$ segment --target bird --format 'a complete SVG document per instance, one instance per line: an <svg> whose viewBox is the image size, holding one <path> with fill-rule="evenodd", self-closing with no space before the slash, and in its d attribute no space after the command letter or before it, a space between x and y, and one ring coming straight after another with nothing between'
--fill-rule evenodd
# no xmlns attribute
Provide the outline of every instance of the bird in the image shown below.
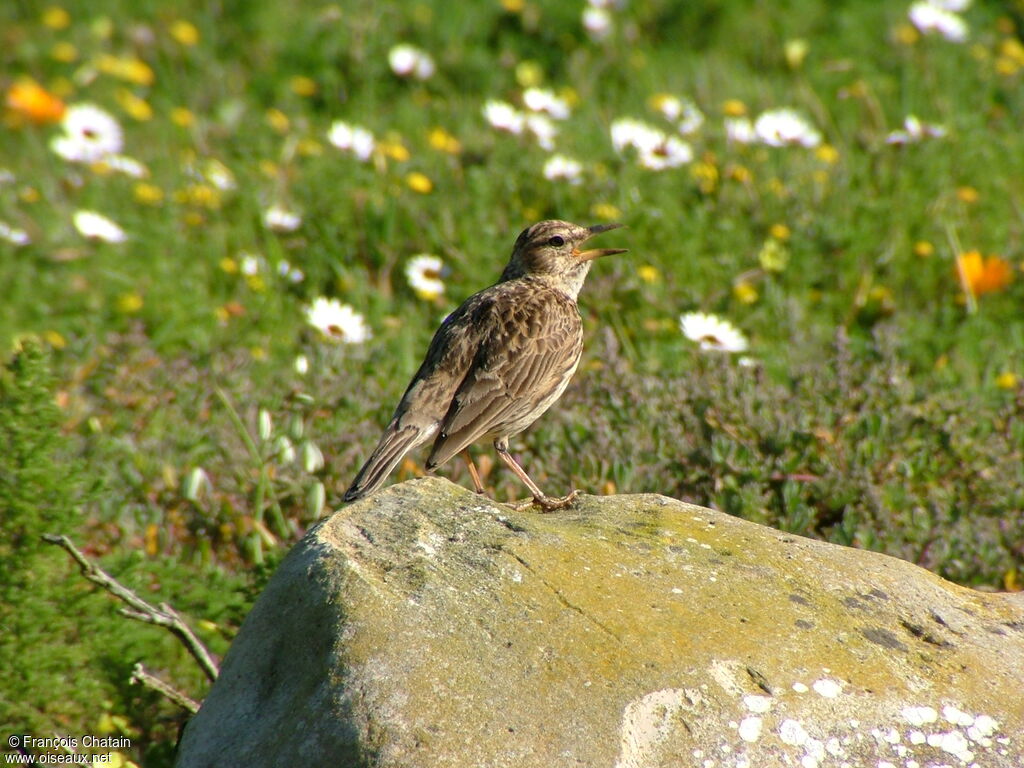
<svg viewBox="0 0 1024 768"><path fill-rule="evenodd" d="M467 447L483 440L492 440L497 454L531 491L532 503L548 511L569 506L579 491L560 497L546 496L509 452L509 439L529 427L560 397L577 369L583 349L583 327L576 300L595 258L627 252L617 247L580 250L580 246L595 235L624 226L618 223L582 226L559 220L545 220L524 229L515 242L507 265L496 283L470 296L446 318L434 335L422 363L409 384L379 442L342 497L349 503L377 490L407 453L433 438L433 444L425 466L432 471L459 453L464 457L477 493L485 492Z"/></svg>

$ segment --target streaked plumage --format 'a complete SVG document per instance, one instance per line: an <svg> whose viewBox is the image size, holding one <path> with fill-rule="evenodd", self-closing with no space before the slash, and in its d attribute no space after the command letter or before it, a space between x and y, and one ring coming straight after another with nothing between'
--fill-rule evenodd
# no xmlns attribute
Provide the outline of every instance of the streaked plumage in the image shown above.
<svg viewBox="0 0 1024 768"><path fill-rule="evenodd" d="M431 470L480 440L492 439L499 455L529 487L536 503L548 508L562 506L573 498L553 499L544 495L508 453L508 439L527 428L561 395L575 371L582 353L582 322L575 302L594 257L624 252L620 249L598 249L580 252L578 246L594 235L621 225L583 227L562 221L544 221L523 230L515 244L511 258L498 283L468 298L437 330L424 360L409 385L379 443L343 497L350 502L378 489L407 452L433 438L434 444L425 466Z"/></svg>

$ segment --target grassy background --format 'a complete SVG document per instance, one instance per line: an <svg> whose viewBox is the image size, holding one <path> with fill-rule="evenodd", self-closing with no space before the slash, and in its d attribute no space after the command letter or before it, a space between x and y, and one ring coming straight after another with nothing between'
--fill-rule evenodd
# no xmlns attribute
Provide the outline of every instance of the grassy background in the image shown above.
<svg viewBox="0 0 1024 768"><path fill-rule="evenodd" d="M57 128L7 120L0 136L0 219L31 234L27 247L0 244L0 345L8 358L26 333L44 340L11 361L4 374L3 429L22 448L0 460L8 582L4 633L0 717L7 731L122 732L134 737L133 759L166 765L181 715L124 682L139 658L200 698L203 682L181 651L154 629L128 625L36 535L59 527L146 597L169 600L193 619L216 652L223 652L267 572L319 512L318 493L332 506L375 441L440 319L465 297L497 278L518 230L538 219L623 220L630 229L607 237L631 253L596 265L580 302L589 338L583 366L562 402L515 444L531 474L547 491L664 492L800 533L896 554L971 586L1019 589L1023 552L1024 281L1019 274L1024 204L1024 58L1020 55L1021 2L977 3L965 15L972 33L964 45L914 33L902 3L636 1L612 12L616 29L605 42L590 41L580 23L582 4L551 1L272 3L99 0L56 10L19 0L0 5L0 86L28 75L69 102L96 102L122 121L126 152L148 166L145 181L64 162L47 147ZM650 104L659 92L691 97L707 116L688 166L656 174L613 152L607 129L614 119L632 115L672 131ZM530 140L495 132L480 115L486 99L519 102L523 86L536 83L568 95L574 106L555 147L585 163L583 184L547 181L540 172L548 154ZM739 101L751 116L773 107L796 107L822 132L827 150L730 145L722 123ZM750 336L753 369L701 354L678 330L678 315L695 309L725 316ZM365 316L375 336L362 346L331 343L306 324L303 308L320 295L337 297ZM960 249L999 255L1018 276L1003 291L981 294L971 312L953 264ZM407 258L427 251L445 259L447 294L436 302L417 298L402 274ZM386 147L365 164L329 145L325 133L337 118L367 126ZM424 83L399 79L388 69L387 51L404 41L431 52L439 71ZM129 232L126 244L87 242L71 226L73 212L98 209ZM884 141L910 113L948 128L948 136L898 148ZM262 213L274 203L302 213L302 226L288 234L267 229ZM238 186L221 192L189 171L215 161L229 169ZM499 499L522 495L508 473L496 468L485 479ZM153 77L111 74L110 58L144 63ZM434 149L429 135L440 127L460 142L457 153ZM765 270L759 257L770 242L786 255L781 269ZM305 279L293 284L273 272L281 258L302 269ZM238 271L243 252L259 257L257 275ZM786 59L787 43L808 44L801 64ZM411 172L431 180L426 194L409 185ZM298 353L311 360L307 375L292 367ZM467 484L456 463L442 471ZM319 450L327 464L302 465Z"/></svg>

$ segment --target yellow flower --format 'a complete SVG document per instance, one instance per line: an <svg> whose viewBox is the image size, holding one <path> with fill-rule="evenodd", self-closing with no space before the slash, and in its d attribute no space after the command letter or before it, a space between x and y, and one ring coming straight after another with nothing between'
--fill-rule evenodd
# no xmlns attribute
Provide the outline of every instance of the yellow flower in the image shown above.
<svg viewBox="0 0 1024 768"><path fill-rule="evenodd" d="M537 62L533 60L524 60L517 65L515 71L516 82L524 89L539 86L544 80L544 74L542 66Z"/></svg>
<svg viewBox="0 0 1024 768"><path fill-rule="evenodd" d="M995 380L996 386L1003 389L1012 390L1017 388L1019 378L1014 372L1007 371L1000 374Z"/></svg>
<svg viewBox="0 0 1024 768"><path fill-rule="evenodd" d="M132 118L141 122L150 120L153 116L153 110L150 104L127 89L122 88L117 91L115 97L118 102L120 107Z"/></svg>
<svg viewBox="0 0 1024 768"><path fill-rule="evenodd" d="M956 191L956 195L959 200L967 204L972 204L978 201L979 197L978 191L974 188L970 186L961 186Z"/></svg>
<svg viewBox="0 0 1024 768"><path fill-rule="evenodd" d="M525 4L524 0L501 0L501 5L506 12L513 13L519 13L523 11Z"/></svg>
<svg viewBox="0 0 1024 768"><path fill-rule="evenodd" d="M730 178L741 183L746 184L750 183L753 178L751 171L743 165L736 165L729 168L729 174Z"/></svg>
<svg viewBox="0 0 1024 768"><path fill-rule="evenodd" d="M454 155L459 154L462 149L460 141L454 136L441 127L436 127L430 131L428 138L429 143L432 148L439 151Z"/></svg>
<svg viewBox="0 0 1024 768"><path fill-rule="evenodd" d="M202 207L213 210L219 208L221 204L221 195L219 190L212 186L207 184L193 184L175 192L175 200L179 203L198 207Z"/></svg>
<svg viewBox="0 0 1024 768"><path fill-rule="evenodd" d="M1013 60L1003 56L996 58L995 67L996 74L1006 77L1011 77L1017 74L1020 68L1019 64Z"/></svg>
<svg viewBox="0 0 1024 768"><path fill-rule="evenodd" d="M919 40L920 36L917 30L912 24L906 23L897 26L894 32L894 37L897 43L909 46L914 44Z"/></svg>
<svg viewBox="0 0 1024 768"><path fill-rule="evenodd" d="M300 155L305 156L319 156L323 154L323 145L318 141L309 137L304 137L297 143L297 150Z"/></svg>
<svg viewBox="0 0 1024 768"><path fill-rule="evenodd" d="M620 219L622 215L621 210L616 206L609 203L597 203L592 206L591 210L591 214L600 220L609 221L614 221Z"/></svg>
<svg viewBox="0 0 1024 768"><path fill-rule="evenodd" d="M70 24L71 20L69 13L64 8L57 6L51 6L44 11L41 18L43 25L51 29L58 30L67 28Z"/></svg>
<svg viewBox="0 0 1024 768"><path fill-rule="evenodd" d="M164 193L162 189L155 185L143 182L134 185L133 192L135 200L146 205L159 205L162 201L164 197Z"/></svg>
<svg viewBox="0 0 1024 768"><path fill-rule="evenodd" d="M191 110L183 107L176 107L171 110L170 115L171 121L176 125L183 128L191 127L195 121L195 117Z"/></svg>
<svg viewBox="0 0 1024 768"><path fill-rule="evenodd" d="M934 246L928 241L921 240L915 243L913 247L913 252L917 257L926 258L934 254Z"/></svg>
<svg viewBox="0 0 1024 768"><path fill-rule="evenodd" d="M199 31L192 23L185 20L177 20L171 24L170 31L171 36L181 45L190 47L196 45L199 40Z"/></svg>
<svg viewBox="0 0 1024 768"><path fill-rule="evenodd" d="M237 274L239 270L239 266L236 260L230 257L223 257L219 263L220 268L227 274Z"/></svg>
<svg viewBox="0 0 1024 768"><path fill-rule="evenodd" d="M733 285L733 296L741 303L747 305L753 304L758 300L759 296L757 288L751 283L745 280L741 280Z"/></svg>
<svg viewBox="0 0 1024 768"><path fill-rule="evenodd" d="M418 172L412 172L406 176L406 182L410 189L421 194L429 194L433 189L433 184L427 176Z"/></svg>
<svg viewBox="0 0 1024 768"><path fill-rule="evenodd" d="M722 108L724 115L731 117L740 117L746 115L747 111L747 107L741 100L735 99L729 99L723 103Z"/></svg>
<svg viewBox="0 0 1024 768"><path fill-rule="evenodd" d="M8 89L5 102L8 109L36 124L59 122L65 113L65 104L59 99L33 80L25 78L14 82Z"/></svg>
<svg viewBox="0 0 1024 768"><path fill-rule="evenodd" d="M286 134L290 127L290 121L286 114L277 108L272 108L266 111L265 119L269 126L276 132L280 134Z"/></svg>
<svg viewBox="0 0 1024 768"><path fill-rule="evenodd" d="M827 164L832 165L838 161L839 157L839 151L833 146L826 143L816 148L815 155L817 159Z"/></svg>
<svg viewBox="0 0 1024 768"><path fill-rule="evenodd" d="M984 258L980 252L976 250L960 253L957 259L957 266L960 278L965 288L974 296L979 296L986 293L1002 291L1012 282L1014 276L1012 264L998 256L994 255Z"/></svg>
<svg viewBox="0 0 1024 768"><path fill-rule="evenodd" d="M803 39L793 39L787 41L784 46L784 56L789 67L795 70L801 67L809 51L809 45L807 41Z"/></svg>
<svg viewBox="0 0 1024 768"><path fill-rule="evenodd" d="M31 204L37 202L41 199L41 194L34 186L24 186L19 192L19 199L23 202Z"/></svg>
<svg viewBox="0 0 1024 768"><path fill-rule="evenodd" d="M643 265L638 268L637 273L641 280L651 285L660 279L660 273L658 269L653 266L648 264L649 265Z"/></svg>
<svg viewBox="0 0 1024 768"><path fill-rule="evenodd" d="M317 83L312 79L306 76L293 76L290 80L290 88L296 94L302 97L309 97L313 96L317 93L318 89Z"/></svg>
<svg viewBox="0 0 1024 768"><path fill-rule="evenodd" d="M705 194L710 194L715 191L719 177L719 173L717 168L713 163L707 162L697 162L691 166L690 172L692 177L697 181L701 192Z"/></svg>
<svg viewBox="0 0 1024 768"><path fill-rule="evenodd" d="M774 239L768 239L764 244L758 254L758 260L762 268L767 272L781 272L786 268L789 258L789 252L780 242Z"/></svg>
<svg viewBox="0 0 1024 768"><path fill-rule="evenodd" d="M1021 41L1014 37L1009 37L1001 41L999 48L1000 55L1014 62L1020 67L1024 67L1024 45Z"/></svg>
<svg viewBox="0 0 1024 768"><path fill-rule="evenodd" d="M775 240L784 241L789 239L791 235L790 227L782 223L777 223L770 226L769 233Z"/></svg>
<svg viewBox="0 0 1024 768"><path fill-rule="evenodd" d="M149 86L153 84L155 77L153 70L142 60L132 57L117 57L107 54L103 54L97 58L95 63L98 70L103 73L138 85Z"/></svg>
<svg viewBox="0 0 1024 768"><path fill-rule="evenodd" d="M66 340L60 333L55 330L48 330L43 333L43 339L52 347L56 349L64 349L67 344Z"/></svg>
<svg viewBox="0 0 1024 768"><path fill-rule="evenodd" d="M51 49L50 54L53 59L62 63L70 63L75 61L78 57L78 50L74 45L65 41L55 43Z"/></svg>
<svg viewBox="0 0 1024 768"><path fill-rule="evenodd" d="M377 143L377 149L385 156L398 162L407 162L410 158L410 152L399 139L392 139L388 139Z"/></svg>
<svg viewBox="0 0 1024 768"><path fill-rule="evenodd" d="M117 301L117 310L123 314L133 314L138 312L144 306L143 298L137 293L133 292L120 295Z"/></svg>

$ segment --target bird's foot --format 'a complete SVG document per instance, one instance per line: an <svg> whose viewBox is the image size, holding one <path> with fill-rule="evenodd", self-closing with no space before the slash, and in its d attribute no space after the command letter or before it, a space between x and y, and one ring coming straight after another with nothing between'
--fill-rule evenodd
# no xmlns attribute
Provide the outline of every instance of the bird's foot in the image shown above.
<svg viewBox="0 0 1024 768"><path fill-rule="evenodd" d="M580 493L580 490L573 490L568 495L561 497L553 497L544 495L540 496L535 496L529 500L521 502L514 502L507 504L515 511L520 512L535 506L541 508L540 512L550 512L571 506Z"/></svg>

